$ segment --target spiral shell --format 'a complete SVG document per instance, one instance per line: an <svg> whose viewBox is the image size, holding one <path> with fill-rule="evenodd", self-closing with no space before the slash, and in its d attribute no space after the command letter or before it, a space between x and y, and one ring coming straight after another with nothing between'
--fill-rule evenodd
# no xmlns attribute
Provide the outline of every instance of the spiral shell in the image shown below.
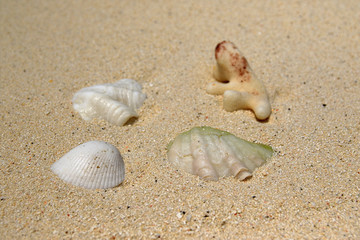
<svg viewBox="0 0 360 240"><path fill-rule="evenodd" d="M273 153L272 147L266 145L249 142L235 136L230 133L209 127L196 127L177 136L168 146L168 160L178 169L182 169L189 173L199 176L205 180L210 180L217 181L220 177L233 176L241 180L251 177L254 169L265 163L266 159L271 157Z"/></svg>
<svg viewBox="0 0 360 240"><path fill-rule="evenodd" d="M141 107L146 98L146 94L141 92L142 88L141 85L134 80L130 79L123 79L111 84L108 84L97 85L81 89L74 96L72 100L74 109L79 112L79 113L84 120L90 120L94 118L101 118L113 124L121 126L125 124L128 120L134 117L138 117L136 110Z"/></svg>
<svg viewBox="0 0 360 240"><path fill-rule="evenodd" d="M75 147L57 161L51 166L51 170L63 180L73 185L91 189L98 189L96 188L104 189L114 187L120 184L125 179L125 166L121 155L117 148L107 142L99 141L90 141Z"/></svg>

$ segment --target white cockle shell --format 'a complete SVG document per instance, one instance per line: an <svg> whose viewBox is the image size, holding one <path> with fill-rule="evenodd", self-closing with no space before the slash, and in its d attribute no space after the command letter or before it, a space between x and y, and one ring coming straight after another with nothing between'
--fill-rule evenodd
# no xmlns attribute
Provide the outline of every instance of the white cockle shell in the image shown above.
<svg viewBox="0 0 360 240"><path fill-rule="evenodd" d="M90 120L94 118L101 118L113 124L121 126L125 124L130 118L138 117L137 110L142 105L146 98L146 94L142 93L142 86L134 80L130 79L123 79L113 83L102 84L84 88L76 92L72 100L74 109L79 112L79 113L84 120Z"/></svg>
<svg viewBox="0 0 360 240"><path fill-rule="evenodd" d="M179 135L168 145L168 159L176 168L185 170L186 172L197 175L206 180L212 180L217 181L220 177L233 176L241 180L251 177L254 169L265 163L266 159L271 157L273 153L272 147L266 145L249 142L235 136L230 133L209 127L196 127Z"/></svg>
<svg viewBox="0 0 360 240"><path fill-rule="evenodd" d="M91 141L80 145L72 149L51 166L51 170L63 180L73 185L91 189L104 189L114 187L120 184L125 179L125 168L123 159L117 148L107 142L99 141Z"/></svg>

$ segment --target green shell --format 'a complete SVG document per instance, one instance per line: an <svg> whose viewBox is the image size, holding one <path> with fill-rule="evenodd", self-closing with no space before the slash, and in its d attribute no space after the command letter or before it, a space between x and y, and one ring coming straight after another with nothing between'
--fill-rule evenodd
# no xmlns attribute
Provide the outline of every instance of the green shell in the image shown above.
<svg viewBox="0 0 360 240"><path fill-rule="evenodd" d="M251 175L254 169L265 163L265 161L273 155L273 150L269 145L255 143L244 140L228 132L205 126L200 127L195 127L190 130L180 134L172 141L168 145L168 159L176 168L181 169L192 174L198 175L203 178L211 180L217 180L218 178L233 175L243 180Z"/></svg>

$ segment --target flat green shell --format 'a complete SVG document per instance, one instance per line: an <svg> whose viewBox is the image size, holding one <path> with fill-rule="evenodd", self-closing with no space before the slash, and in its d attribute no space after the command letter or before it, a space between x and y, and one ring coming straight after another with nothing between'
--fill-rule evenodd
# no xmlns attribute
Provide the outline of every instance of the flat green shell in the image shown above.
<svg viewBox="0 0 360 240"><path fill-rule="evenodd" d="M249 178L254 170L263 164L272 156L274 151L270 146L263 144L253 143L242 139L228 132L205 126L201 127L195 127L188 131L180 134L172 141L168 144L168 159L177 169L181 169L192 174L197 175L206 180L218 180L220 177L233 176L242 180Z"/></svg>

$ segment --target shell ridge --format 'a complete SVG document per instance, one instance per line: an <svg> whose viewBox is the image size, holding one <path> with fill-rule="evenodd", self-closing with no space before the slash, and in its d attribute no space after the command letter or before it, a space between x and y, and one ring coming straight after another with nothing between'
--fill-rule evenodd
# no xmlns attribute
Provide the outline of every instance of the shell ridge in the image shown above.
<svg viewBox="0 0 360 240"><path fill-rule="evenodd" d="M89 170L84 175L88 177L89 176L94 176L93 178L89 178L89 181L87 182L83 181L84 187L85 185L89 188L94 189L99 188L99 187L102 183L101 181L103 173L103 165L105 164L104 162L100 164L98 163L98 159L104 158L104 155L98 155L92 160L94 160L87 170ZM105 189L107 186L104 185ZM95 161L96 159L96 163Z"/></svg>
<svg viewBox="0 0 360 240"><path fill-rule="evenodd" d="M91 154L85 153L78 157L77 163L78 162L79 163L77 167L78 168L73 168L73 176L77 176L74 179L77 184L83 187L86 187L94 185L94 180L89 176L95 175L96 164L95 160L96 160L100 157L97 153L93 155ZM91 146L95 151L99 151L99 150L92 142L87 146Z"/></svg>
<svg viewBox="0 0 360 240"><path fill-rule="evenodd" d="M127 106L123 104L112 99L109 99L105 98L98 102L98 109L96 112L100 113L102 119L109 121L111 123L121 125L125 124L131 117L137 117L137 113L133 111Z"/></svg>
<svg viewBox="0 0 360 240"><path fill-rule="evenodd" d="M215 169L213 167L210 161L208 154L207 155L206 150L203 146L202 148L203 142L201 138L201 134L198 129L194 129L191 134L191 142L192 142L191 146L192 154L193 158L197 158L200 160L196 161L193 161L193 168L194 172L202 178L207 179L218 179L217 173Z"/></svg>
<svg viewBox="0 0 360 240"><path fill-rule="evenodd" d="M251 172L257 167L255 163L251 161L249 154L249 151L250 153L252 149L252 145L249 144L249 142L243 140L233 135L226 137L227 141L231 142L231 148L234 151L236 155L240 160Z"/></svg>
<svg viewBox="0 0 360 240"><path fill-rule="evenodd" d="M113 85L119 88L124 88L129 90L140 91L142 90L142 86L139 83L132 79L122 79L114 83L113 84Z"/></svg>
<svg viewBox="0 0 360 240"><path fill-rule="evenodd" d="M89 92L82 92L84 93L79 92L75 94L72 100L74 110L75 109L80 114L82 118L86 120L90 120L94 118L95 112L90 101L86 101L86 99L93 99L99 97L97 93Z"/></svg>
<svg viewBox="0 0 360 240"><path fill-rule="evenodd" d="M228 152L228 157L226 162L229 169L229 174L233 175L236 178L242 172L248 172L247 177L251 176L251 172L243 162L237 155L234 151L231 145L226 141L226 137L224 140L224 137L221 137L221 143L226 150L227 154ZM240 178L241 180L243 179L241 178Z"/></svg>
<svg viewBox="0 0 360 240"><path fill-rule="evenodd" d="M226 153L222 147L221 149L220 140L221 135L213 134L208 134L210 135L205 135L203 136L205 144L206 144L205 148L207 151L208 158L211 165L215 172L217 177L222 176L226 173L226 169L224 168L223 163L226 159Z"/></svg>
<svg viewBox="0 0 360 240"><path fill-rule="evenodd" d="M267 157L263 156L262 152L262 148L259 149L259 144L246 141L245 140L244 144L247 144L247 151L245 151L245 153L247 156L247 163L249 164L251 163L253 167L252 170L252 171L256 168L262 165L266 162Z"/></svg>
<svg viewBox="0 0 360 240"><path fill-rule="evenodd" d="M113 170L115 174L114 177L113 182L118 183L116 182L120 182L120 180L122 177L123 179L125 174L125 170L124 169L123 174L121 174L121 171L119 171L115 170L123 167L121 166L125 166L125 164L121 156L121 161L118 162L117 161L115 166L113 166L114 170Z"/></svg>
<svg viewBox="0 0 360 240"><path fill-rule="evenodd" d="M120 125L124 125L130 118L134 117L138 117L138 114L130 109L128 108L126 108L126 111L120 111L120 108L118 108L117 113L117 115L113 115L113 119L109 122L115 122L119 124Z"/></svg>
<svg viewBox="0 0 360 240"><path fill-rule="evenodd" d="M120 161L114 162L116 161L110 161L106 170L107 170L105 175L109 175L111 176L107 179L108 178L103 178L106 185L109 186L113 183L117 181L117 176L118 174L115 167ZM115 153L112 157L115 158L113 157L117 156L117 153Z"/></svg>
<svg viewBox="0 0 360 240"><path fill-rule="evenodd" d="M83 169L87 167L88 161L85 161L86 157L90 157L89 156L81 155L83 156L79 156L76 160L77 160L69 173L69 177L68 181L71 182L73 182L78 185L83 186L84 184L84 177L86 177L86 173ZM86 169L87 171L89 170L87 169Z"/></svg>
<svg viewBox="0 0 360 240"><path fill-rule="evenodd" d="M105 164L101 167L105 168L105 170L102 175L100 185L103 185L107 187L112 184L111 183L113 180L114 182L114 176L116 176L116 174L112 171L113 169L113 165L110 160L105 166ZM103 177L105 176L110 176L107 178Z"/></svg>
<svg viewBox="0 0 360 240"><path fill-rule="evenodd" d="M131 99L130 104L129 104L133 109L137 109L141 107L144 102L146 98L146 95L141 92L133 92L133 93L130 99Z"/></svg>
<svg viewBox="0 0 360 240"><path fill-rule="evenodd" d="M122 102L122 103L130 106L131 104L132 106L132 102L134 102L137 95L136 94L140 92L126 89L117 89L117 93L116 94L113 98L118 101Z"/></svg>
<svg viewBox="0 0 360 240"><path fill-rule="evenodd" d="M65 182L70 182L74 181L79 182L79 180L75 178L74 177L75 174L74 173L77 169L81 168L82 165L84 165L84 161L79 161L80 157L82 157L83 156L78 156L74 164L70 162L70 159L76 157L73 150L72 150L67 154L65 155L57 162L53 164L56 164L61 167L57 170L59 177L63 178Z"/></svg>

